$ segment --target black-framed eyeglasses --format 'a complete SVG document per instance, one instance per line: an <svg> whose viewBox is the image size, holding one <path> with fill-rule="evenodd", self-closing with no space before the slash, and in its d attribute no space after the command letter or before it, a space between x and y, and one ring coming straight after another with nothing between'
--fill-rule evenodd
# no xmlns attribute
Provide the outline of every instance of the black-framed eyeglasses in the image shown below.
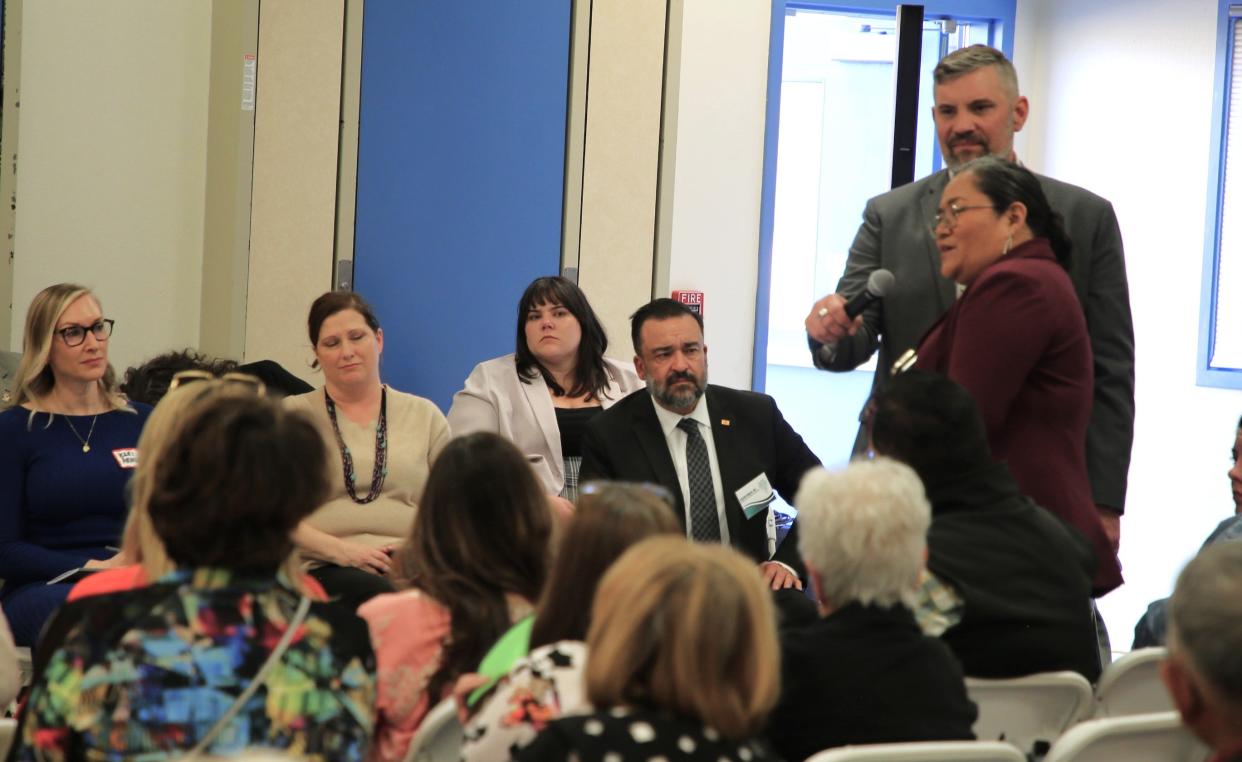
<svg viewBox="0 0 1242 762"><path fill-rule="evenodd" d="M225 384L233 384L246 387L253 390L257 396L266 396L266 387L263 381L256 377L245 373L232 372L226 373L218 377L208 371L191 369L180 371L173 376L169 384L168 391L170 392L179 388L196 382L217 380Z"/></svg>
<svg viewBox="0 0 1242 762"><path fill-rule="evenodd" d="M946 223L951 231L956 225L958 221L958 217L962 212L977 209L995 209L994 205L969 205L963 206L955 203L949 205L944 212L939 212L932 218L931 230L934 234L942 225Z"/></svg>
<svg viewBox="0 0 1242 762"><path fill-rule="evenodd" d="M77 325L71 325L57 330L56 332L62 339L67 346L73 347L81 345L85 340L87 333L91 332L98 341L105 341L111 336L115 320L110 319L102 319L89 326Z"/></svg>

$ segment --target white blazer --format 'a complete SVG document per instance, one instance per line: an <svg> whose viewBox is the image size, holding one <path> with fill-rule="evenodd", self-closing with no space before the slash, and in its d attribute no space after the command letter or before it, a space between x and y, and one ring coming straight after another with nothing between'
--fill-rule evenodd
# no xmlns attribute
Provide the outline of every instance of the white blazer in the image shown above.
<svg viewBox="0 0 1242 762"><path fill-rule="evenodd" d="M514 353L477 364L466 380L463 389L456 393L447 417L453 437L480 431L498 433L511 441L526 455L547 494L559 494L564 487L565 478L560 435L550 391L541 373L525 384L518 376ZM600 400L606 409L630 393L645 386L632 368L609 358L604 358L610 374L610 382L606 395Z"/></svg>

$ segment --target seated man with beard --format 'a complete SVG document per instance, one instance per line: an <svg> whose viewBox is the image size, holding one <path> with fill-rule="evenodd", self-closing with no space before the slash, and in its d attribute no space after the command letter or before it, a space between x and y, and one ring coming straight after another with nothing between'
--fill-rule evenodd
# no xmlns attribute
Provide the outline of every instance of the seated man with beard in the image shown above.
<svg viewBox="0 0 1242 762"><path fill-rule="evenodd" d="M691 540L728 543L760 564L765 579L774 590L802 587L803 570L797 547L797 521L779 546L772 548L768 529L775 492L791 503L803 474L821 463L782 416L773 399L766 395L707 384L707 348L704 342L702 317L677 301L661 297L638 309L631 318L636 372L648 385L594 417L583 440L582 482L600 479L650 482L664 486L674 495L676 513Z"/></svg>

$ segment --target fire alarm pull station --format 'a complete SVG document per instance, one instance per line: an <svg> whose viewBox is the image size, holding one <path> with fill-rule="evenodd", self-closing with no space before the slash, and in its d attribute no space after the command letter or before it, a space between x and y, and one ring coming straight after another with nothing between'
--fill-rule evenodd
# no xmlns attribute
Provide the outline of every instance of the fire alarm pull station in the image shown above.
<svg viewBox="0 0 1242 762"><path fill-rule="evenodd" d="M685 290L674 290L672 293L672 299L688 306L690 310L696 313L701 317L704 315L704 293L701 291Z"/></svg>

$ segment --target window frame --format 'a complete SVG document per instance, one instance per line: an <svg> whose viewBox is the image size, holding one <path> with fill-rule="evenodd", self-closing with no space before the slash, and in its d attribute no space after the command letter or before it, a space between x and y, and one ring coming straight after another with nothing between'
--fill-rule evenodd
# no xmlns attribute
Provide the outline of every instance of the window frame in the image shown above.
<svg viewBox="0 0 1242 762"><path fill-rule="evenodd" d="M1206 211L1204 253L1201 289L1199 339L1196 370L1196 382L1198 386L1242 389L1242 368L1213 367L1211 363L1215 344L1217 317L1217 294L1219 282L1220 247L1227 162L1229 111L1231 107L1231 87L1235 55L1242 54L1242 49L1234 49L1233 24L1242 24L1242 3L1220 0L1218 15L1216 57ZM1242 169L1237 182L1242 183ZM1242 251L1237 256L1242 260Z"/></svg>
<svg viewBox="0 0 1242 762"><path fill-rule="evenodd" d="M755 325L752 353L751 389L758 391L765 390L766 380L774 216L777 148L784 45L784 21L787 9L826 10L846 12L893 12L901 0L771 0L772 13L769 41L769 52L761 197ZM1016 25L1016 0L924 0L924 19L951 18L990 23L990 42L1012 60L1014 33ZM933 156L933 171L940 167L938 148Z"/></svg>

